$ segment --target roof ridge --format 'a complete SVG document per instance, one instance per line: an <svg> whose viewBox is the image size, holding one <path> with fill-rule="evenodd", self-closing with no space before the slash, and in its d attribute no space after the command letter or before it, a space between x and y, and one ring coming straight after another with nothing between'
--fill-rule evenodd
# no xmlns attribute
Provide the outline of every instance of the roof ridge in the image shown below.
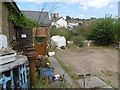
<svg viewBox="0 0 120 90"><path fill-rule="evenodd" d="M43 11L31 11L21 10L21 12L39 12L43 13L47 13L49 12Z"/></svg>

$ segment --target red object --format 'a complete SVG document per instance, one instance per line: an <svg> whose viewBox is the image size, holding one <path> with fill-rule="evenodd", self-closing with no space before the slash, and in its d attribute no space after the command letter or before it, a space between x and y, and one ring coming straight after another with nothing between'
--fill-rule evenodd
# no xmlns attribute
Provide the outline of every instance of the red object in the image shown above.
<svg viewBox="0 0 120 90"><path fill-rule="evenodd" d="M35 68L35 64L34 63L36 59L37 54L35 50L35 48L30 48L32 47L28 48L30 47L26 48L26 52L23 54L26 55L28 57L30 70L30 87L34 86L35 84L35 72L34 74Z"/></svg>

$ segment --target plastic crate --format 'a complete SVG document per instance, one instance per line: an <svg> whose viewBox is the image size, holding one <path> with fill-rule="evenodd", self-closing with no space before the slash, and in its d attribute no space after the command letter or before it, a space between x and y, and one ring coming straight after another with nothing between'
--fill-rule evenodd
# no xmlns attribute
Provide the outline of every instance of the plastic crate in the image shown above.
<svg viewBox="0 0 120 90"><path fill-rule="evenodd" d="M51 68L45 68L42 70L40 70L40 75L43 76L52 76L52 72Z"/></svg>

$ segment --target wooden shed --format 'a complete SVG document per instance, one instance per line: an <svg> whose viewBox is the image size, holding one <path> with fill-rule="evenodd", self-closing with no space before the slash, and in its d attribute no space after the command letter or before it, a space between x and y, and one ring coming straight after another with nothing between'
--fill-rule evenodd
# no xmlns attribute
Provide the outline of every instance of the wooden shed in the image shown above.
<svg viewBox="0 0 120 90"><path fill-rule="evenodd" d="M33 41L34 45L33 43L34 47L39 55L46 55L47 51L46 53L47 47L47 30L50 28L46 26L43 26L39 27L33 28L32 33L33 37Z"/></svg>

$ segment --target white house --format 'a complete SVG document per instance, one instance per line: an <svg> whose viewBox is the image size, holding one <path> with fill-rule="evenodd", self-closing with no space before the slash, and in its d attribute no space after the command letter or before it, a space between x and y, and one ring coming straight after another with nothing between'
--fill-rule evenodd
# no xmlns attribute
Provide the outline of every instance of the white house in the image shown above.
<svg viewBox="0 0 120 90"><path fill-rule="evenodd" d="M79 23L75 23L71 22L72 23L68 23L68 28L72 29L73 28L79 25Z"/></svg>
<svg viewBox="0 0 120 90"><path fill-rule="evenodd" d="M85 21L75 20L70 20L72 21L68 21L68 28L73 29L77 26L83 23Z"/></svg>
<svg viewBox="0 0 120 90"><path fill-rule="evenodd" d="M56 26L58 28L64 27L67 28L67 22L68 21L64 20L64 18L62 18L58 19L58 20L51 23L52 26Z"/></svg>

